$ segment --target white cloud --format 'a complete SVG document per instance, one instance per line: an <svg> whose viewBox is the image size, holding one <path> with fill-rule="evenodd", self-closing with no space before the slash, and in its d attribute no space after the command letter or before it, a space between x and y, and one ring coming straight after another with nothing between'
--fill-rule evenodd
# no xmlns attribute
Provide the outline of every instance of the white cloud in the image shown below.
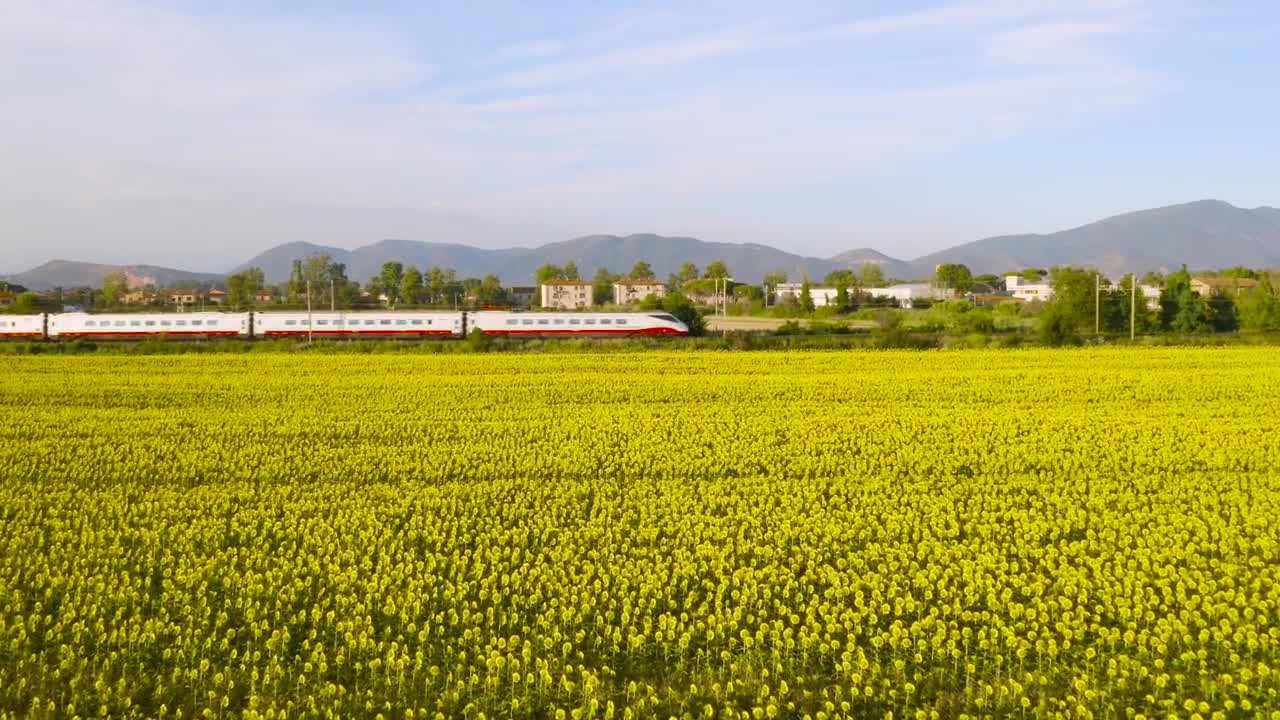
<svg viewBox="0 0 1280 720"><path fill-rule="evenodd" d="M251 251L281 241L359 232L357 225L296 207L431 209L434 203L466 212L516 211L551 225L689 222L690 226L797 223L813 192L839 195L841 185L948 149L1085 121L1147 101L1167 87L1161 74L1138 63L1126 45L1145 28L1142 4L1123 0L978 0L909 13L826 24L797 13L758 20L687 18L668 11L638 12L571 40L538 40L495 49L486 65L432 54L407 25L350 17L279 18L187 12L140 2L84 3L67 0L11 0L0 28L0 95L8 100L0 125L0 235L53 244L88 233L156 249L180 234L207 247L216 242ZM866 58L893 54L902 40L923 41L965 59L922 84ZM803 53L849 54L841 79L812 74ZM368 233L347 245L405 233L370 220ZM680 25L683 35L662 40L651 33Z"/></svg>

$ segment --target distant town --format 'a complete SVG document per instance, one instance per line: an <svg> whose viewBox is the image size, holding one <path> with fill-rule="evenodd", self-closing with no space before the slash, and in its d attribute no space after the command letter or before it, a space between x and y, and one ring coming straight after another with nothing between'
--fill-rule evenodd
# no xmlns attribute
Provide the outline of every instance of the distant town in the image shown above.
<svg viewBox="0 0 1280 720"><path fill-rule="evenodd" d="M1128 274L1114 280L1090 269L1071 267L1035 268L974 276L963 263L938 264L932 278L910 282L889 278L877 263L832 271L818 281L771 271L760 283L737 282L726 262L714 261L701 268L689 261L661 280L646 261L637 262L624 274L597 267L588 280L573 262L537 268L535 286L507 286L495 275L461 278L452 269L432 266L423 270L394 261L384 263L379 274L360 283L348 277L345 265L322 253L295 260L288 282L268 284L261 269L251 268L225 276L222 282L163 287L121 271L108 273L100 287L58 288L37 292L0 280L0 308L7 313L231 310L308 308L357 310L422 308L548 310L625 309L666 310L701 329L703 317L773 318L778 322L746 325L723 321L712 329L777 329L787 320L801 321L811 328L841 328L874 321L885 324L876 311L897 310L908 328L937 332L980 333L1037 329L1059 339L1081 334L1190 333L1280 330L1280 306L1273 271L1240 267L1214 271Z"/></svg>

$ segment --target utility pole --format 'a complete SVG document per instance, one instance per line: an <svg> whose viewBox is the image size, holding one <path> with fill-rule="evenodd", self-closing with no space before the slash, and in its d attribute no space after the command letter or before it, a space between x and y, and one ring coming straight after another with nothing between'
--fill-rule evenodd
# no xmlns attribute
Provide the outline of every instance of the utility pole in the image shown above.
<svg viewBox="0 0 1280 720"><path fill-rule="evenodd" d="M1130 321L1131 331L1130 336L1132 342L1136 338L1136 295L1138 287L1136 274L1130 273L1131 287L1131 312Z"/></svg>
<svg viewBox="0 0 1280 720"><path fill-rule="evenodd" d="M1095 270L1095 336L1100 336L1100 274Z"/></svg>
<svg viewBox="0 0 1280 720"><path fill-rule="evenodd" d="M331 288L331 312L336 311L336 280L331 276L330 280Z"/></svg>
<svg viewBox="0 0 1280 720"><path fill-rule="evenodd" d="M308 344L312 344L312 312L311 289L311 283L309 279L306 282L307 317L307 322Z"/></svg>

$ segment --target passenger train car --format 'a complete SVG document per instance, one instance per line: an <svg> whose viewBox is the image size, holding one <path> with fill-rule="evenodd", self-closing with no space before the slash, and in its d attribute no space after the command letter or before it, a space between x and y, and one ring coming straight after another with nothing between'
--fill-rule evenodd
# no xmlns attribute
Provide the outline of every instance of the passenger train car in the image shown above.
<svg viewBox="0 0 1280 720"><path fill-rule="evenodd" d="M313 312L309 314L305 312L253 312L253 331L255 337L272 337L301 335L330 336L460 336L464 334L464 312L387 311L383 312Z"/></svg>
<svg viewBox="0 0 1280 720"><path fill-rule="evenodd" d="M68 337L119 338L144 337L150 336L251 337L249 313L193 312L189 313L118 314L59 313L47 315L47 336L51 338Z"/></svg>
<svg viewBox="0 0 1280 720"><path fill-rule="evenodd" d="M688 328L672 315L660 312L650 313L504 312L477 312L468 314L469 327L478 329L487 334L504 335L552 335L607 336L646 334L688 334Z"/></svg>
<svg viewBox="0 0 1280 720"><path fill-rule="evenodd" d="M45 315L0 315L0 337L17 338L25 338L30 339L43 337L45 333Z"/></svg>
<svg viewBox="0 0 1280 720"><path fill-rule="evenodd" d="M67 338L132 339L160 336L189 337L199 339L218 337L259 338L298 336L343 337L443 337L460 338L477 329L486 334L522 336L576 336L687 335L688 327L672 315L662 312L579 313L575 312L426 312L422 311L284 312L222 313L217 312L100 314L74 313L0 317L0 338L53 339Z"/></svg>

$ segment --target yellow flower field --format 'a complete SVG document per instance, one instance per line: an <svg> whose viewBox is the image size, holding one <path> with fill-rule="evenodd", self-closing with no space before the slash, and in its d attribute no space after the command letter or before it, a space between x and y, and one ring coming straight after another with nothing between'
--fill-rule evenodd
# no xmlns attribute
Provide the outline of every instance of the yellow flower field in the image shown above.
<svg viewBox="0 0 1280 720"><path fill-rule="evenodd" d="M1229 348L937 352L354 355L6 356L0 378L0 717L683 718L1280 717L1280 349Z"/></svg>

